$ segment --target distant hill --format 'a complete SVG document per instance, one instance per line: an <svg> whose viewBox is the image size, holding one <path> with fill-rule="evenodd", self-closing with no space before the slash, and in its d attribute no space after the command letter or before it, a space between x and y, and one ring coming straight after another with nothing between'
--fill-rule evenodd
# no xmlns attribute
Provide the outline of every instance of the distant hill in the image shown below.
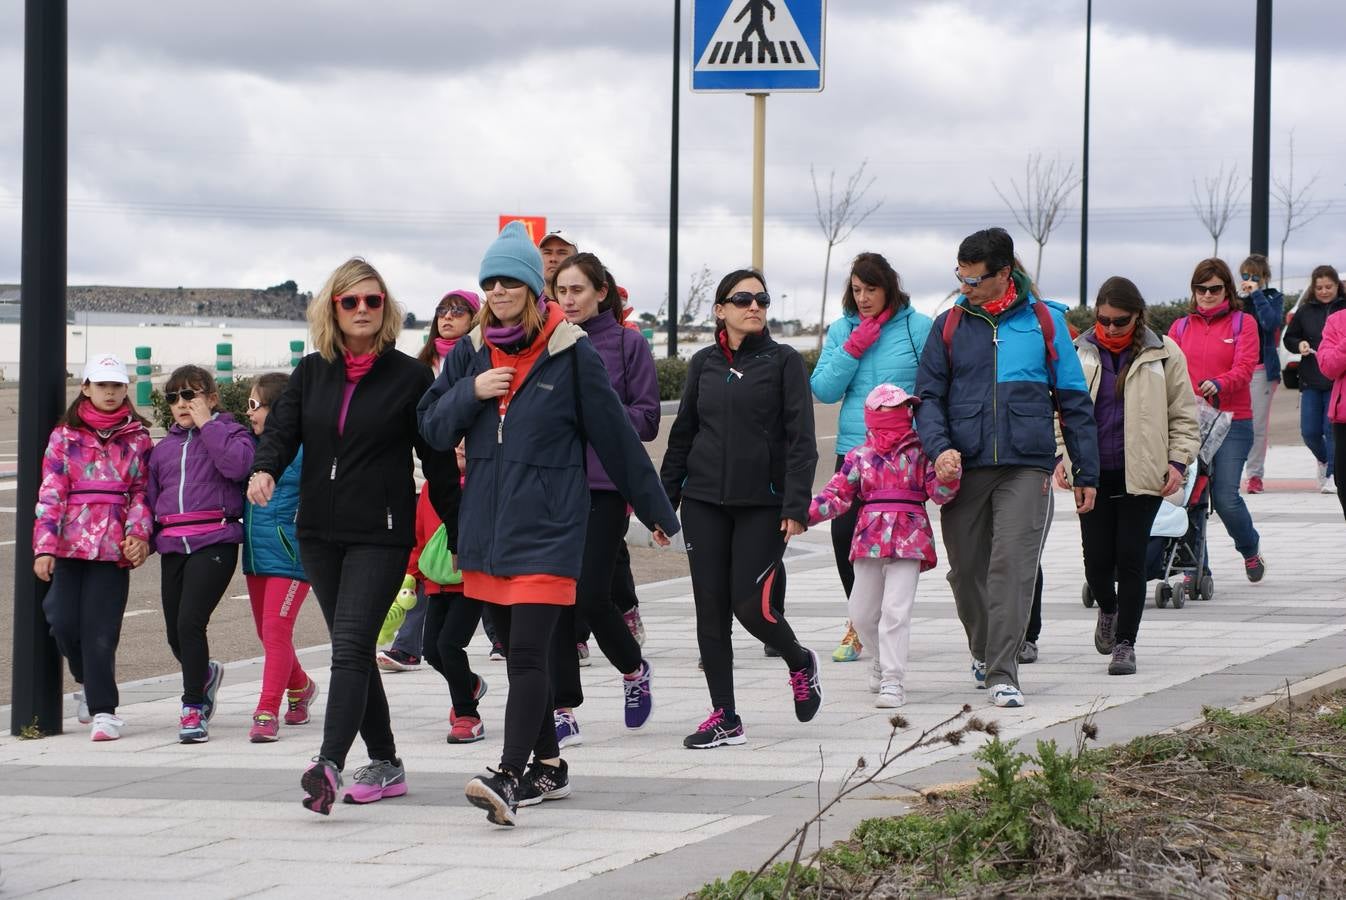
<svg viewBox="0 0 1346 900"><path fill-rule="evenodd" d="M97 312L191 316L207 318L265 318L285 320L303 320L311 294L298 292L296 283L289 281L264 289L213 288L160 288L105 286L67 286L67 312ZM18 285L0 285L0 295L17 294Z"/></svg>

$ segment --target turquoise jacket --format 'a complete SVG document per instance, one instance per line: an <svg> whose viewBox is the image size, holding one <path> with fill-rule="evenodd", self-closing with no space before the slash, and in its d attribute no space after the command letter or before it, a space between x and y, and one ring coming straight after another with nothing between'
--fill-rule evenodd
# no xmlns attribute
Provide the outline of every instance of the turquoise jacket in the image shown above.
<svg viewBox="0 0 1346 900"><path fill-rule="evenodd" d="M276 483L272 498L265 508L248 502L245 507L244 520L243 568L245 575L264 575L308 581L299 556L295 522L300 498L300 473L302 469L303 453L302 447Z"/></svg>
<svg viewBox="0 0 1346 900"><path fill-rule="evenodd" d="M817 400L824 403L842 401L836 444L836 455L843 455L865 440L864 403L870 391L880 383L892 383L913 394L922 351L932 326L932 320L909 306L900 310L882 327L879 340L857 360L842 348L844 343L861 321L859 314L845 314L829 327L821 354L810 378L810 387Z"/></svg>

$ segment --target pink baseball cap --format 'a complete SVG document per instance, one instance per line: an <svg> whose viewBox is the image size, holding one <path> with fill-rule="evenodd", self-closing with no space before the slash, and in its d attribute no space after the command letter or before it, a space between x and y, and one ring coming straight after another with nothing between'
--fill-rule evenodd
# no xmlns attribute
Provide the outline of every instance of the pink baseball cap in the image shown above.
<svg viewBox="0 0 1346 900"><path fill-rule="evenodd" d="M876 386L867 396L865 403L865 409L877 410L887 406L900 406L904 404L916 405L920 403L920 398L907 393L902 387L889 383L883 383Z"/></svg>

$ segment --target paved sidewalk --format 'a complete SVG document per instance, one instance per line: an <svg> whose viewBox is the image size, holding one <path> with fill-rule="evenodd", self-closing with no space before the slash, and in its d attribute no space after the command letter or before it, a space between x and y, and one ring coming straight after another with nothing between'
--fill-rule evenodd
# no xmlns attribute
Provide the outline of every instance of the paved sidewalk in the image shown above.
<svg viewBox="0 0 1346 900"><path fill-rule="evenodd" d="M283 729L279 744L251 746L246 738L261 669L256 661L229 666L208 745L176 744L177 687L170 677L127 687L121 713L128 723L122 741L95 746L72 717L66 735L33 742L0 736L0 896L77 897L113 889L140 897L354 896L393 886L401 897L678 897L721 874L758 864L816 806L820 772L823 792L860 756L876 762L888 738L887 711L876 710L865 686L868 664L823 663L824 706L812 724L795 722L783 664L738 632L737 693L750 740L744 747L684 751L680 740L705 716L708 698L698 669L689 584L680 579L641 589L657 709L646 729L630 734L622 727L620 680L600 657L583 671L588 700L579 710L585 744L566 751L575 791L570 799L521 811L517 829L495 829L461 798L464 781L498 759L507 685L502 663L489 663L480 639L470 652L491 687L483 702L487 741L457 748L444 744L447 690L431 670L384 676L412 792L406 797L364 807L339 804L327 819L302 810L297 778L320 741L321 711L310 726ZM1192 720L1204 704L1234 704L1346 663L1346 564L1341 553L1344 524L1336 498L1306 491L1274 491L1248 499L1270 567L1262 585L1250 585L1222 527L1212 523L1216 599L1180 610L1147 608L1138 646L1139 675L1113 679L1091 644L1094 612L1082 607L1078 528L1073 511L1059 508L1044 559L1046 589L1041 660L1021 672L1027 707L993 712L1007 737L1068 736L1078 718L1095 708L1104 740L1121 740ZM984 717L994 710L970 684L966 646L941 566L922 579L913 636L909 704L901 711L918 730L970 703ZM824 527L791 542L787 610L795 631L825 659L840 635L845 606ZM971 777L977 740L904 758L889 782L842 804L827 823L826 839L840 838L862 817L899 812L909 788ZM1267 481L1290 485L1313 467L1304 448L1271 448ZM304 657L325 687L325 648L315 648ZM346 775L365 761L358 741Z"/></svg>

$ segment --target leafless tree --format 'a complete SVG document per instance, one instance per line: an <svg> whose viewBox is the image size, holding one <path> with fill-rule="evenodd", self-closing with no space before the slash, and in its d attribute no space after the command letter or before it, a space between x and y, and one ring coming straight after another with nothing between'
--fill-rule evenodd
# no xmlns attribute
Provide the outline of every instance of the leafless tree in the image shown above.
<svg viewBox="0 0 1346 900"><path fill-rule="evenodd" d="M1307 199L1307 194L1320 177L1317 173L1304 185L1296 190L1294 182L1294 134L1292 129L1289 138L1289 160L1287 177L1283 180L1274 177L1271 193L1283 211L1284 227L1280 244L1278 270L1280 274L1279 285L1283 292L1285 267L1284 261L1286 244L1293 232L1309 224L1322 214L1327 206L1321 206L1315 211L1310 212L1311 203Z"/></svg>
<svg viewBox="0 0 1346 900"><path fill-rule="evenodd" d="M709 267L703 265L699 271L692 276L680 319L679 324L684 325L698 324L702 321L707 300L710 299L713 279Z"/></svg>
<svg viewBox="0 0 1346 900"><path fill-rule="evenodd" d="M1222 163L1218 174L1204 178L1201 188L1193 178L1193 194L1192 207L1213 241L1213 257L1218 257L1219 240L1248 187L1248 181L1239 179L1236 164L1226 177Z"/></svg>
<svg viewBox="0 0 1346 900"><path fill-rule="evenodd" d="M858 226L883 204L882 198L866 206L864 197L876 180L872 176L866 181L865 176L866 160L848 178L839 196L835 190L835 168L829 175L827 197L824 201L813 166L809 167L815 198L817 221L827 244L817 346L821 348L827 326L827 295L831 256L834 247L848 238Z"/></svg>
<svg viewBox="0 0 1346 900"><path fill-rule="evenodd" d="M1025 179L1022 188L1012 178L1010 184L1015 196L1013 201L992 181L993 187L1011 212L1019 226L1029 234L1037 245L1037 258L1032 280L1039 281L1043 250L1052 232L1060 222L1070 196L1081 183L1082 177L1076 173L1074 163L1064 165L1057 158L1045 163L1040 153L1029 155L1025 165Z"/></svg>

